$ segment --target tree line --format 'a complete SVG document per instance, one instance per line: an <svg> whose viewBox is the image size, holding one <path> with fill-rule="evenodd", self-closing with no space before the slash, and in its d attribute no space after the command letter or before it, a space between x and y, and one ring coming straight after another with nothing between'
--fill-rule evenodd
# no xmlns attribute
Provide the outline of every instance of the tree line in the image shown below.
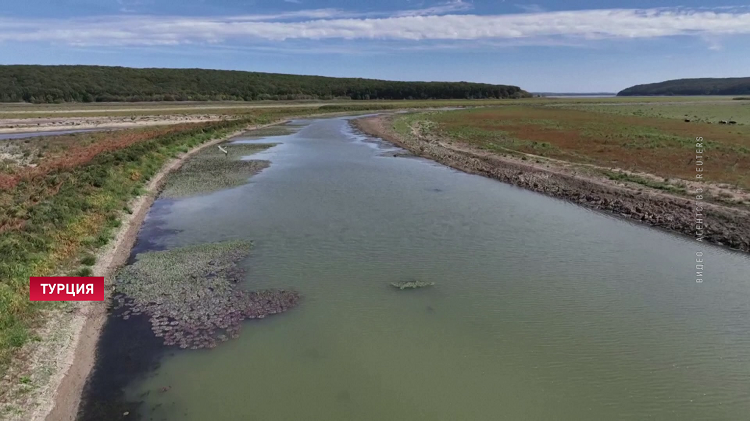
<svg viewBox="0 0 750 421"><path fill-rule="evenodd" d="M93 66L78 66L0 65L0 102L58 103L67 102L180 101L230 100L245 101L270 100L337 99L369 100L380 99L458 99L521 98L531 96L527 92L515 86L462 82L408 82L353 78L343 78L237 71L194 69L136 68Z"/></svg>
<svg viewBox="0 0 750 421"><path fill-rule="evenodd" d="M672 80L656 83L637 85L620 91L617 95L622 96L671 95L741 95L750 94L750 77L743 78L714 78L680 79Z"/></svg>

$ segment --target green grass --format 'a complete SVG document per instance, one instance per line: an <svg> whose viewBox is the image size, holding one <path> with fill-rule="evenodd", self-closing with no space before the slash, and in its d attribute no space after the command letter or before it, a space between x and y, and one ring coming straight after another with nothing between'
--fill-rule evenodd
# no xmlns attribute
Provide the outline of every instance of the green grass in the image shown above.
<svg viewBox="0 0 750 421"><path fill-rule="evenodd" d="M89 267L84 267L75 272L76 276L85 277L87 277L92 276L93 272L92 271Z"/></svg>
<svg viewBox="0 0 750 421"><path fill-rule="evenodd" d="M684 186L672 184L667 181L661 182L651 179L621 172L609 171L602 171L602 173L610 179L616 181L625 182L629 182L660 190L683 195L687 193L686 187Z"/></svg>
<svg viewBox="0 0 750 421"><path fill-rule="evenodd" d="M568 108L594 112L647 117L654 117L681 120L689 119L691 123L709 123L716 124L722 120L734 120L740 125L750 125L750 105L741 101L724 100L715 102L706 101L698 103L666 103L630 104L625 102L617 104L572 104L563 107Z"/></svg>
<svg viewBox="0 0 750 421"><path fill-rule="evenodd" d="M645 111L653 109L673 110L691 109L696 116L708 116L709 112L732 106L735 111L750 110L748 105L725 99L721 102L700 100L691 103L647 102L636 104L628 101L591 103L580 102L561 104L551 103L524 105L510 104L506 106L432 112L418 112L397 116L393 123L394 130L408 137L416 127L420 132L499 154L521 153L542 156L580 164L589 164L607 168L621 168L634 173L647 173L669 178L694 179L695 169L693 164L697 135L705 138L703 147L712 183L725 183L747 189L747 176L750 163L750 125L726 125L702 123L685 123L675 118L646 115L639 116L627 114L630 109ZM674 191L676 187L658 186L662 189Z"/></svg>

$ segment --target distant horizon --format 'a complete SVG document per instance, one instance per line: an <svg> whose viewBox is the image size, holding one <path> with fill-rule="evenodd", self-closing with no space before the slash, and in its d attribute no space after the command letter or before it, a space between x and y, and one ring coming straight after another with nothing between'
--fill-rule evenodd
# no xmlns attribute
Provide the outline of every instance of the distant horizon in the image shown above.
<svg viewBox="0 0 750 421"><path fill-rule="evenodd" d="M273 72L239 69L227 69L203 67L175 67L133 66L111 65L87 64L47 64L25 63L10 63L6 64L0 64L0 66L88 66L111 67L119 67L139 69L178 69L187 70L192 69L245 72L258 73L266 73L290 75L301 76L311 76L360 79L375 79L391 81L416 82L454 82L483 83L518 86L522 89L534 95L615 95L619 92L634 85L624 87L615 91L536 91L528 89L523 86L515 85L511 83L502 83L478 82L471 80L431 80L399 79L388 79L353 76L331 76L320 74L307 74L295 73ZM676 79L663 80L643 83L646 84L658 83ZM678 78L681 79L706 79L703 77L696 77L694 78ZM729 76L725 78L743 78L743 76Z"/></svg>
<svg viewBox="0 0 750 421"><path fill-rule="evenodd" d="M0 64L21 63L48 65L97 65L145 68L200 68L339 77L354 77L400 81L466 81L519 86L530 92L617 92L631 86L675 79L732 77L750 68L750 7L745 0L724 0L708 7L703 0L631 0L626 5L616 0L515 0L511 2L492 0L388 0L366 3L349 0L224 0L212 2L193 0L6 0L0 15Z"/></svg>

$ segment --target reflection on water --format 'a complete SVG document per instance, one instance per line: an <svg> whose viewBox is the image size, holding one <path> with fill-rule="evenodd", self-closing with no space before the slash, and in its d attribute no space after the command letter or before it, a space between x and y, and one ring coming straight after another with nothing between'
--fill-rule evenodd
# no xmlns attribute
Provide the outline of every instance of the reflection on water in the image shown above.
<svg viewBox="0 0 750 421"><path fill-rule="evenodd" d="M694 254L698 246L693 240L646 228L484 178L461 173L426 160L393 158L393 147L354 134L344 118L293 122L302 129L292 134L247 141L280 144L253 156L273 163L244 186L168 204L168 213L159 207L160 248L234 239L254 240L255 251L243 264L248 288L291 287L302 292L302 304L286 314L245 323L241 336L212 350L180 351L165 357L154 374L131 383L126 392L132 399L145 401L141 411L145 420L551 420L742 420L750 413L750 337L747 327L750 316L750 258L703 244L708 278L702 285L694 283ZM435 282L435 287L401 292L388 283L411 279Z"/></svg>

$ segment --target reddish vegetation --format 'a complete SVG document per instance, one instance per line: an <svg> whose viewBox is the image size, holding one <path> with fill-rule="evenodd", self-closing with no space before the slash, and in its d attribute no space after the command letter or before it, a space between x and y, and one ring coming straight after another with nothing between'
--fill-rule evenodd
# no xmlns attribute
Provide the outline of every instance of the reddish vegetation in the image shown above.
<svg viewBox="0 0 750 421"><path fill-rule="evenodd" d="M646 172L665 177L693 178L695 174L695 137L702 136L707 147L704 159L707 173L713 182L724 182L750 189L750 128L743 126L735 127L702 123L685 123L679 120L619 115L546 107L503 107L499 108L446 113L435 116L441 128L462 141L486 147L491 145L572 161ZM532 142L546 142L552 147L542 148ZM511 139L529 141L513 143Z"/></svg>
<svg viewBox="0 0 750 421"><path fill-rule="evenodd" d="M0 233L7 231L18 230L24 227L26 221L22 219L14 218L13 220L7 221L0 221Z"/></svg>
<svg viewBox="0 0 750 421"><path fill-rule="evenodd" d="M55 171L69 169L86 164L99 154L124 148L139 142L151 139L155 137L184 130L191 125L184 124L137 131L116 131L96 134L92 136L60 136L56 141L60 153L53 153L43 159L34 167L29 166L20 168L11 174L0 174L0 189L11 189L23 180L31 180ZM35 140L36 143L42 140Z"/></svg>

